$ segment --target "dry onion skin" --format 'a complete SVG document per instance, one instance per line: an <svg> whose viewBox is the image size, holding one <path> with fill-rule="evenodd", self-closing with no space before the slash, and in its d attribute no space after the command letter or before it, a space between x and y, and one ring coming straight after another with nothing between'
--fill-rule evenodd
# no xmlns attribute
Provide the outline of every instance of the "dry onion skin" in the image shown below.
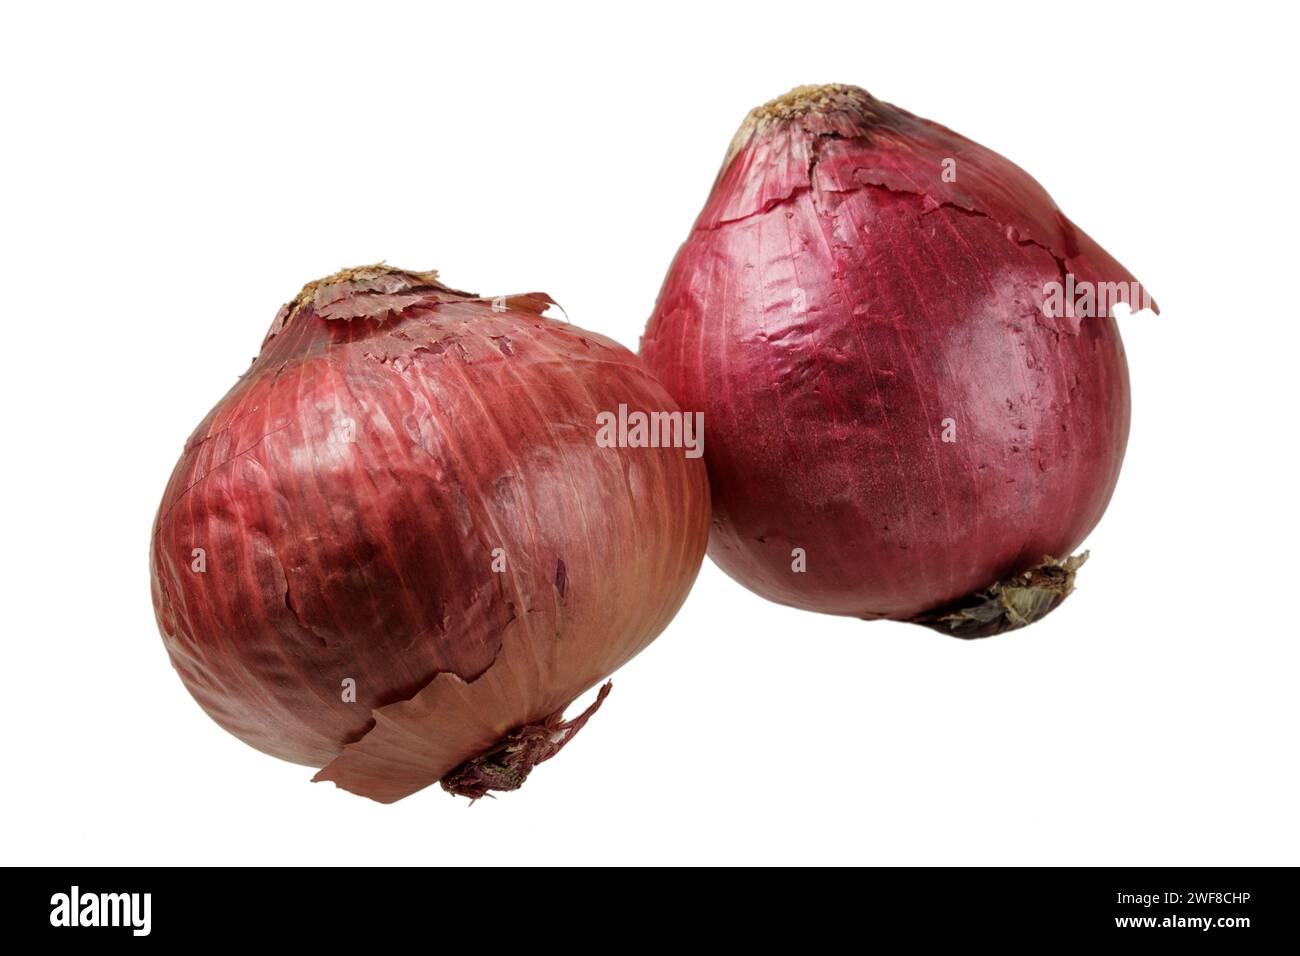
<svg viewBox="0 0 1300 956"><path fill-rule="evenodd" d="M673 262L642 340L641 354L681 405L703 410L710 431L706 452L714 509L709 555L731 577L770 600L823 613L919 622L955 636L980 637L1023 626L1044 616L1069 594L1085 554L1069 557L1101 517L1116 485L1129 431L1129 379L1113 304L1155 308L1133 276L1061 213L1038 182L1003 157L937 124L914 116L851 86L801 87L751 112L737 134L695 227Z"/></svg>
<svg viewBox="0 0 1300 956"><path fill-rule="evenodd" d="M632 353L613 341L543 315L550 301L544 294L484 299L448 288L431 272L409 272L380 265L347 270L309 285L280 311L252 366L193 433L165 491L150 544L153 599L165 646L188 691L218 724L250 745L285 760L322 768L316 778L379 801L392 802L436 782L470 798L519 786L532 768L568 742L607 693L574 721L562 718L572 701L645 648L664 629L685 599L702 561L708 533L709 498L703 461L672 447L607 447L596 443L598 414L619 409L672 412L677 406Z"/></svg>

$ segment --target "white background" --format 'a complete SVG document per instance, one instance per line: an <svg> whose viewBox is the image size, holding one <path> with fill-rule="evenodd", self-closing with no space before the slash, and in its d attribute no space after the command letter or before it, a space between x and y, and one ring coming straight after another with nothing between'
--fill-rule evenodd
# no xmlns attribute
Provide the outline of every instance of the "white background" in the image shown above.
<svg viewBox="0 0 1300 956"><path fill-rule="evenodd" d="M0 39L3 305L4 669L0 852L4 862L60 864L491 863L1300 864L1297 806L1296 367L1295 59L1282 5L1233 3L1230 13L1181 5L791 4L411 4L23 5L8 10ZM1004 153L1038 177L1068 215L1146 282L1165 312L1124 318L1135 414L1125 470L1073 599L1027 631L969 644L911 626L815 616L763 602L706 564L687 606L654 646L618 674L610 701L561 757L537 770L523 790L470 806L433 788L390 807L352 796L237 742L201 713L170 668L150 610L147 547L154 510L187 434L248 364L278 307L308 279L380 258L485 294L547 290L574 321L635 346L669 261L702 204L731 135L747 109L800 83L850 82Z"/></svg>

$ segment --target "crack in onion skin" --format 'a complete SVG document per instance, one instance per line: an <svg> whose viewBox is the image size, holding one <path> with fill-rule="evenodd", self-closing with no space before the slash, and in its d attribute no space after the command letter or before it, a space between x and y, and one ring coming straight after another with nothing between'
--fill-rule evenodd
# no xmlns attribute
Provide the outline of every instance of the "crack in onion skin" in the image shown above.
<svg viewBox="0 0 1300 956"><path fill-rule="evenodd" d="M1078 282L1136 282L1126 270L1062 214L1039 184L1008 160L947 129L876 99L855 86L802 87L752 112L738 132L703 210L671 266L640 344L643 357L683 408L703 409L710 434L705 454L714 502L709 556L740 584L777 603L833 614L908 620L960 602L1055 556L1067 557L1101 518L1116 485L1130 425L1128 372L1119 332L1109 307L1096 317L1049 317L1042 308L1046 284L1072 274ZM1020 626L1008 615L989 630Z"/></svg>
<svg viewBox="0 0 1300 956"><path fill-rule="evenodd" d="M218 724L260 751L325 770L316 777L387 803L429 785L518 729L544 724L649 644L678 611L698 571L707 541L709 504L705 466L676 448L609 448L596 445L597 413L618 408L673 412L677 406L632 353L609 339L542 316L550 298L537 294L490 301L447 288L435 275L374 266L349 270L312 284L281 310L252 366L192 435L164 493L150 544L153 599L164 643L187 689ZM343 699L347 680L355 682L355 702Z"/></svg>

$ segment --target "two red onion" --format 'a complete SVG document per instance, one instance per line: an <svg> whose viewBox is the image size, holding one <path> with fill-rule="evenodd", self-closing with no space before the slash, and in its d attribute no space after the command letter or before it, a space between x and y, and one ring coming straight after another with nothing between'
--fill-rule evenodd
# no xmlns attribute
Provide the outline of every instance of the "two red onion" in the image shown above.
<svg viewBox="0 0 1300 956"><path fill-rule="evenodd" d="M1117 478L1129 426L1127 367L1111 310L1075 293L1121 281L1130 299L1144 295L1128 273L1064 217L1029 176L991 151L847 86L802 88L753 112L739 133L695 228L672 266L637 357L612 341L545 317L545 295L483 299L442 286L434 274L364 266L310 284L280 312L251 368L194 432L166 489L150 545L154 606L167 649L188 690L220 725L263 752L323 769L315 777L387 803L434 783L471 798L521 785L531 768L563 747L605 697L571 722L564 708L654 640L684 601L705 552L744 585L780 603L831 613L917 621L968 637L1031 623L1068 595L1079 560L1067 557L1102 515ZM654 441L608 440L613 419L649 421ZM709 427L703 462L681 440L699 411Z"/></svg>

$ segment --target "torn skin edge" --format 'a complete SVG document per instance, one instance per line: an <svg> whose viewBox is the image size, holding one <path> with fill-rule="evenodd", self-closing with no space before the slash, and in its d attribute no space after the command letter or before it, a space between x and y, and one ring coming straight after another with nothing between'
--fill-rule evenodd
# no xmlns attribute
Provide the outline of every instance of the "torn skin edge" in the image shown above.
<svg viewBox="0 0 1300 956"><path fill-rule="evenodd" d="M569 721L564 720L563 709L549 716L542 723L525 725L508 734L486 751L458 766L440 780L441 787L451 794L470 798L471 804L484 796L491 796L490 791L510 791L520 788L535 766L550 759L560 752L600 707L612 688L612 682L607 681L600 689L594 702L577 717Z"/></svg>
<svg viewBox="0 0 1300 956"><path fill-rule="evenodd" d="M1047 556L1040 565L1013 576L967 598L931 612L917 616L910 621L951 636L966 639L982 638L1022 628L1043 618L1057 607L1073 592L1076 573L1088 559L1089 552L1085 551L1061 561Z"/></svg>

